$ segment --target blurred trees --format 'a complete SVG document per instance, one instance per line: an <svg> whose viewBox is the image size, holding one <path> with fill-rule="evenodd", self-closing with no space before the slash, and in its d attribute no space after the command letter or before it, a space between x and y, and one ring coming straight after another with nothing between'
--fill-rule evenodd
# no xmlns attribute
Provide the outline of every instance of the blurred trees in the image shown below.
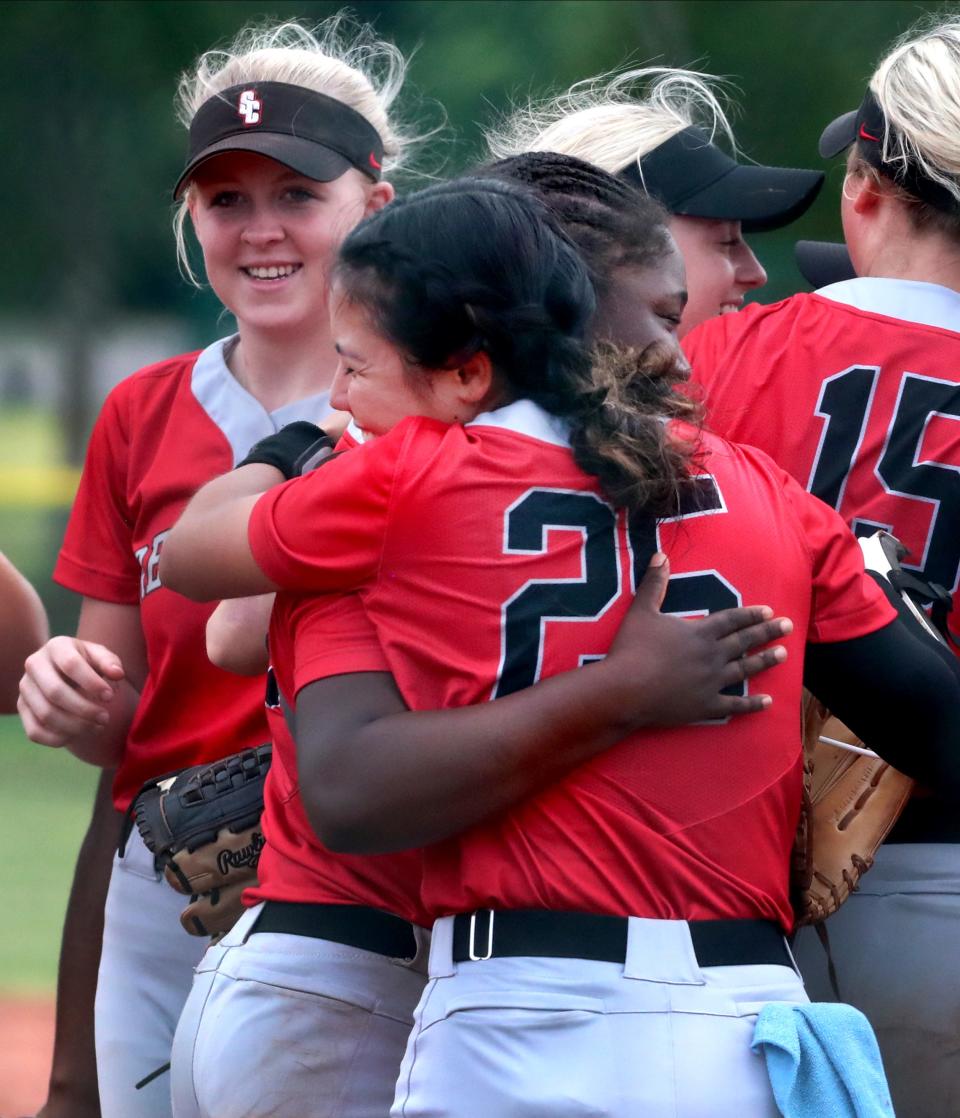
<svg viewBox="0 0 960 1118"><path fill-rule="evenodd" d="M245 22L270 16L316 22L341 7L337 3L275 1L268 7L239 0L4 0L0 2L4 163L0 197L6 265L0 272L0 308L45 322L60 335L66 392L64 409L71 460L78 461L96 402L89 399L90 342L116 314L144 309L174 312L192 320L198 340L214 336L219 308L210 294L193 292L177 274L169 225L172 209L169 193L182 159L186 140L171 111L177 75L203 50L228 38ZM866 78L886 44L925 11L935 12L945 5L894 0L878 3L837 0L647 0L361 0L349 6L408 52L415 51L410 80L425 100L426 119L437 121L436 101L447 109L451 128L434 141L425 161L433 171L454 172L483 152L478 123L528 95L560 90L576 80L630 62L697 66L736 79L744 112L736 126L743 151L761 161L817 166L816 139L825 121L859 102ZM835 175L816 210L793 232L766 235L757 246L773 273L765 299L786 294L799 282L789 263L796 235L838 237Z"/></svg>

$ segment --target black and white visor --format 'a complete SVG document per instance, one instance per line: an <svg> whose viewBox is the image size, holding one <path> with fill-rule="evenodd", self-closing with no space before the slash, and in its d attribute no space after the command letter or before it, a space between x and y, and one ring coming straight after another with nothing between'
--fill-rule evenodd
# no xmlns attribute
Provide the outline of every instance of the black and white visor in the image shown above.
<svg viewBox="0 0 960 1118"><path fill-rule="evenodd" d="M376 182L382 177L383 143L375 128L360 114L337 99L300 86L275 81L231 86L207 100L198 110L190 126L187 163L174 188L174 199L179 198L197 168L208 160L226 151L247 151L268 157L315 181L333 181L353 166Z"/></svg>
<svg viewBox="0 0 960 1118"><path fill-rule="evenodd" d="M870 165L910 194L938 209L948 213L960 211L960 203L944 186L928 178L920 165L910 160L885 160L885 151L889 152L895 131L886 118L872 91L868 89L859 108L843 114L828 125L820 136L819 147L820 156L832 159L856 143L858 154Z"/></svg>
<svg viewBox="0 0 960 1118"><path fill-rule="evenodd" d="M822 187L824 176L820 171L739 163L712 143L707 133L693 125L679 132L644 156L639 163L630 165L619 174L661 202L671 214L741 222L745 232L757 232L779 228L797 219L809 208Z"/></svg>

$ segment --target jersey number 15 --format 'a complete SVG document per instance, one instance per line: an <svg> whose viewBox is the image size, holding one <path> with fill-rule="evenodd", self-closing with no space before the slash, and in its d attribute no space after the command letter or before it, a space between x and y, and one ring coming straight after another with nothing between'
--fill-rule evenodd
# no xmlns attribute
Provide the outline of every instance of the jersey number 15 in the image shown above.
<svg viewBox="0 0 960 1118"><path fill-rule="evenodd" d="M872 470L883 487L884 498L872 506L873 520L848 515L843 505L851 471L869 469L867 461L860 461L863 441L876 408L875 399L880 367L854 365L824 381L815 414L826 421L807 489L841 513L858 535L869 535L879 527L889 530L913 550L906 565L921 570L924 578L952 590L957 580L960 557L960 437L956 441L950 463L924 458L924 441L933 419L960 420L960 387L949 381L904 372L883 443ZM910 538L908 509L903 500L925 504L929 510L929 528L924 539Z"/></svg>

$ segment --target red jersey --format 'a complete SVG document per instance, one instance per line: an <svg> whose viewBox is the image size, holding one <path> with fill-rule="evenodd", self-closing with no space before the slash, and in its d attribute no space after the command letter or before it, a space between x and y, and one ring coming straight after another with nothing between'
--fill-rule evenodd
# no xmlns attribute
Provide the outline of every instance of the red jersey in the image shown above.
<svg viewBox="0 0 960 1118"><path fill-rule="evenodd" d="M311 829L300 796L295 747L285 713L295 708L295 693L315 679L345 672L390 670L377 642L376 633L353 595L347 601L352 608L341 609L336 617L310 610L314 600L284 593L278 594L269 627L273 682L268 688L267 716L274 744L273 757L265 788L262 822L266 843L258 865L259 885L244 892L244 903L251 905L266 900L297 902L365 905L380 908L422 925L429 925L432 919L419 907L420 859L416 851L369 856L336 854L324 848Z"/></svg>
<svg viewBox="0 0 960 1118"><path fill-rule="evenodd" d="M252 514L249 539L259 565L279 585L317 591L357 590L405 700L415 710L484 702L604 655L654 549L668 552L672 574L665 610L693 616L744 602L765 602L795 622L789 661L762 680L774 699L772 709L746 719L635 734L501 816L424 850L423 903L433 916L480 907L531 907L668 918L766 917L791 925L787 869L801 795L800 696L804 641L837 641L864 635L890 623L895 613L864 571L858 547L835 512L813 499L761 453L705 435L696 485L679 516L660 522L615 511L571 459L564 425L524 400L459 427L421 418L404 420L391 433L261 497Z"/></svg>
<svg viewBox="0 0 960 1118"><path fill-rule="evenodd" d="M216 759L269 738L263 712L264 679L241 677L214 667L205 656L205 625L214 605L194 603L162 587L157 572L162 544L188 499L203 483L231 469L255 441L295 418L316 418L325 410L326 392L269 413L231 376L223 357L225 339L201 352L176 357L146 368L121 382L108 396L91 436L81 481L54 574L57 582L87 597L115 603L139 605L150 668L114 784L114 804L123 811L145 781L165 772Z"/></svg>
<svg viewBox="0 0 960 1118"><path fill-rule="evenodd" d="M713 319L692 332L683 343L696 380L704 389L709 427L727 438L761 447L811 492L838 510L857 535L871 535L878 527L891 531L910 551L903 565L953 593L960 577L960 294L935 284L863 278L832 285L815 294L801 294L771 306L751 305L737 314ZM960 614L954 610L951 626L960 638Z"/></svg>

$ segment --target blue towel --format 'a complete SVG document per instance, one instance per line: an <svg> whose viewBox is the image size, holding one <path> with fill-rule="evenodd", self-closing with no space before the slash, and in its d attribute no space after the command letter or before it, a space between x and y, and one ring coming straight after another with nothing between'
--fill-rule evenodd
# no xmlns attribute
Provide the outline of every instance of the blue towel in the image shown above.
<svg viewBox="0 0 960 1118"><path fill-rule="evenodd" d="M752 1046L755 1052L763 1051L776 1103L784 1118L892 1118L894 1112L876 1040L869 1022L861 1012L848 1005L828 1003L796 1004L775 1002L765 1005L758 1016Z"/></svg>

